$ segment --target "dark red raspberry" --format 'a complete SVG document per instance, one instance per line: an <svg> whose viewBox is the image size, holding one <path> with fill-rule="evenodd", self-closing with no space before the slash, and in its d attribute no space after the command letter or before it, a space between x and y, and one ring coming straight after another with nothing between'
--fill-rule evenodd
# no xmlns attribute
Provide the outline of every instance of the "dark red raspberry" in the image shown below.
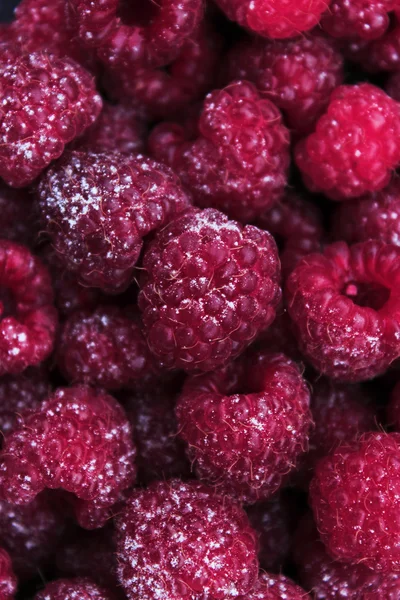
<svg viewBox="0 0 400 600"><path fill-rule="evenodd" d="M346 563L357 564L361 563L374 571L387 573L400 571L400 530L399 526L400 504L400 434L370 433L353 442L342 444L329 456L321 460L316 467L315 475L310 487L310 497L318 529L329 552L336 559Z"/></svg>
<svg viewBox="0 0 400 600"><path fill-rule="evenodd" d="M236 21L242 26L257 34L272 38L285 38L298 36L300 33L311 29L319 23L322 14L328 7L330 0L288 0L284 2L280 0L216 0L217 4L224 12L229 19Z"/></svg>
<svg viewBox="0 0 400 600"><path fill-rule="evenodd" d="M57 314L53 304L53 292L49 273L42 263L23 246L7 240L0 240L0 358L0 375L20 373L29 366L36 366L49 356L53 348L55 338L57 322Z"/></svg>
<svg viewBox="0 0 400 600"><path fill-rule="evenodd" d="M93 529L97 523L88 523L87 513L93 508L98 512L106 513L119 498L121 491L131 486L135 477L135 448L132 441L131 427L121 406L110 396L82 385L58 390L35 411L31 412L24 417L22 425L6 438L2 454L2 462L0 468L0 494L8 502L20 505L28 504L45 488L66 490L77 497L76 506L77 517L81 525ZM99 522L96 526L102 526L104 522Z"/></svg>
<svg viewBox="0 0 400 600"><path fill-rule="evenodd" d="M376 241L369 241L348 247L344 242L338 242L327 247L323 254L312 254L303 259L287 279L287 300L289 313L294 323L301 350L319 372L335 379L351 382L366 380L384 372L395 358L400 355L400 248Z"/></svg>
<svg viewBox="0 0 400 600"><path fill-rule="evenodd" d="M260 574L259 578L253 590L246 596L246 600L310 600L309 595L302 589L288 578L282 575L273 575L264 572Z"/></svg>
<svg viewBox="0 0 400 600"><path fill-rule="evenodd" d="M80 382L110 390L115 390L131 387L142 380L154 376L156 368L154 362L140 328L139 319L128 311L116 306L98 306L94 311L86 310L73 313L63 325L57 349L58 364L66 379L74 383Z"/></svg>
<svg viewBox="0 0 400 600"><path fill-rule="evenodd" d="M242 502L251 503L268 498L281 486L283 478L293 468L299 455L307 449L311 417L309 406L309 392L297 366L282 354L270 354L265 352L253 352L224 369L200 377L194 376L186 381L176 409L180 436L188 444L188 455L198 476L214 485L220 493L235 496Z"/></svg>
<svg viewBox="0 0 400 600"><path fill-rule="evenodd" d="M165 600L188 600L196 598L228 600L250 592L255 584L258 569L256 549L256 537L242 508L227 497L220 497L212 489L197 482L184 483L179 480L172 480L165 482L155 482L146 489L135 491L128 501L126 507L116 520L118 561L120 581L129 600L151 600L158 598Z"/></svg>
<svg viewBox="0 0 400 600"><path fill-rule="evenodd" d="M149 346L155 355L169 368L181 368L188 371L209 371L228 363L230 359L236 357L253 341L257 334L272 322L281 296L279 285L279 264L276 246L271 235L252 226L243 226L227 218L224 214L212 209L201 210L191 209L173 221L156 235L143 257L143 276L138 301L141 308Z"/></svg>
<svg viewBox="0 0 400 600"><path fill-rule="evenodd" d="M392 11L400 6L399 0L350 0L332 0L328 9L323 16L321 20L321 26L328 34L334 37L351 39L358 38L369 40L381 37L385 32L388 27L390 22L388 13Z"/></svg>
<svg viewBox="0 0 400 600"><path fill-rule="evenodd" d="M99 586L89 579L81 578L75 578L73 579L62 579L54 581L46 585L46 587L35 595L34 600L114 600L114 595L106 589Z"/></svg>
<svg viewBox="0 0 400 600"><path fill-rule="evenodd" d="M28 192L11 188L0 182L0 212L1 216L0 225L0 239L5 239L20 243L29 247L33 247L37 241L39 230L39 225L35 228L36 216L34 210L34 204Z"/></svg>
<svg viewBox="0 0 400 600"><path fill-rule="evenodd" d="M6 551L0 548L0 597L4 600L14 600L14 595L17 590L17 580L14 574L10 558Z"/></svg>
<svg viewBox="0 0 400 600"><path fill-rule="evenodd" d="M351 40L342 40L340 45L342 52L347 59L361 66L363 70L369 73L378 73L382 71L397 72L400 68L400 28L399 24L394 24L386 33L377 39L372 41L360 40L361 39Z"/></svg>
<svg viewBox="0 0 400 600"><path fill-rule="evenodd" d="M93 79L82 67L69 58L54 58L45 53L31 53L10 61L0 68L0 176L12 187L22 187L31 183L51 162L62 154L66 144L74 139L95 121L101 109L102 102L100 97L96 92Z"/></svg>
<svg viewBox="0 0 400 600"><path fill-rule="evenodd" d="M224 72L228 71L229 82L235 79L245 79L254 83L262 94L282 110L289 128L295 133L303 135L311 132L317 120L324 111L329 102L332 91L343 82L343 59L329 39L315 35L292 40L272 41L259 38L249 38L239 43L229 52L227 64L224 68Z"/></svg>
<svg viewBox="0 0 400 600"><path fill-rule="evenodd" d="M380 89L370 84L361 84L350 86L340 86L333 92L327 111L317 123L315 132L298 144L296 152L296 161L303 174L306 185L313 191L322 191L333 200L344 200L382 189L389 183L392 171L400 161L400 105L388 96Z"/></svg>

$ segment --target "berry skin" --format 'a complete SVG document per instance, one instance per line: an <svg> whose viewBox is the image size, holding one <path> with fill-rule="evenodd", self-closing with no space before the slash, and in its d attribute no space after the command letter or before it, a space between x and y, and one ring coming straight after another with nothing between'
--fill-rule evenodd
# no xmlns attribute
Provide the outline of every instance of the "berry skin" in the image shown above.
<svg viewBox="0 0 400 600"><path fill-rule="evenodd" d="M256 37L246 39L235 45L228 55L227 63L224 67L224 72L228 71L229 82L235 79L245 79L254 83L264 98L271 100L283 113L289 129L296 135L308 134L313 130L315 123L328 105L330 96L334 89L343 82L343 59L330 40L321 36L314 35L293 40L271 41Z"/></svg>
<svg viewBox="0 0 400 600"><path fill-rule="evenodd" d="M119 500L121 492L133 484L135 477L135 449L132 439L131 427L121 406L110 396L85 386L77 386L68 388L60 388L35 410L25 416L22 425L7 437L4 445L0 470L0 492L3 499L11 504L25 505L33 501L37 494L46 488L56 489L60 488L76 496L75 510L79 524L87 529L105 525L101 517L107 518L109 508Z"/></svg>
<svg viewBox="0 0 400 600"><path fill-rule="evenodd" d="M129 499L125 508L116 520L118 565L120 582L129 600L151 600L158 598L170 600L227 600L249 594L255 583L258 569L256 550L256 537L242 508L227 497L219 497L213 489L196 482L184 483L179 480L172 480L165 482L155 482L146 489L135 491Z"/></svg>
<svg viewBox="0 0 400 600"><path fill-rule="evenodd" d="M87 154L80 152L65 153L61 160L48 170L39 185L39 206L47 232L63 264L77 276L82 285L99 288L108 293L119 293L125 290L132 281L134 268L140 254L144 237L167 223L169 219L189 206L190 202L177 177L169 168L143 156L124 155L116 153L102 154Z"/></svg>
<svg viewBox="0 0 400 600"><path fill-rule="evenodd" d="M387 573L400 571L399 513L400 466L400 434L370 433L363 436L358 440L340 445L330 456L321 459L316 468L315 475L310 487L310 499L319 532L323 541L332 557L345 563L356 564L360 563L377 572Z"/></svg>
<svg viewBox="0 0 400 600"><path fill-rule="evenodd" d="M310 600L309 595L302 589L288 578L282 575L272 575L268 573L261 573L257 583L252 591L246 596L246 600Z"/></svg>
<svg viewBox="0 0 400 600"><path fill-rule="evenodd" d="M389 183L392 171L400 161L400 106L380 89L370 84L362 84L350 86L340 86L333 92L326 112L317 123L315 132L299 143L296 149L296 162L302 172L305 183L313 191L321 191L334 200L344 200L382 189Z"/></svg>
<svg viewBox="0 0 400 600"><path fill-rule="evenodd" d="M39 227L35 228L36 215L34 211L34 204L29 194L26 190L16 190L7 186L0 182L0 212L1 216L0 227L0 239L7 239L27 246L32 248L37 240Z"/></svg>
<svg viewBox="0 0 400 600"><path fill-rule="evenodd" d="M20 373L29 366L37 366L50 355L54 344L57 322L57 314L53 304L53 293L49 273L42 263L23 246L7 240L0 240L0 284L1 288L0 299L0 375Z"/></svg>
<svg viewBox="0 0 400 600"><path fill-rule="evenodd" d="M102 588L89 579L81 578L75 578L73 579L62 579L54 581L46 585L46 587L35 595L34 600L114 600L114 595L104 588Z"/></svg>
<svg viewBox="0 0 400 600"><path fill-rule="evenodd" d="M0 70L0 176L12 187L22 187L32 183L49 164L63 153L66 144L74 139L95 121L100 112L102 104L101 98L96 92L93 79L82 67L69 58L60 59L43 53L32 53L25 55L21 55L2 66Z"/></svg>
<svg viewBox="0 0 400 600"><path fill-rule="evenodd" d="M116 306L104 306L98 305L94 312L89 310L76 312L69 317L62 327L57 352L58 364L66 379L74 383L79 382L111 390L131 387L145 378L154 376L155 366L145 340L141 332L139 322L135 315L131 315L125 310Z"/></svg>
<svg viewBox="0 0 400 600"><path fill-rule="evenodd" d="M229 19L236 21L243 27L259 35L275 39L295 37L305 31L310 30L318 24L322 14L328 7L330 0L289 0L285 3L278 0L216 0L218 5L224 12Z"/></svg>
<svg viewBox="0 0 400 600"><path fill-rule="evenodd" d="M279 285L279 264L276 246L271 235L252 226L242 226L214 209L199 210L191 209L174 220L156 235L143 256L143 273L138 301L142 314L147 339L150 349L167 368L180 368L187 371L209 371L224 365L231 359L239 355L254 339L260 331L268 327L275 317L275 311L281 296Z"/></svg>
<svg viewBox="0 0 400 600"><path fill-rule="evenodd" d="M344 242L338 242L327 247L323 254L312 254L303 259L288 278L286 296L289 314L293 322L300 347L305 356L319 372L337 380L352 382L367 380L385 371L394 359L400 355L400 298L399 294L400 268L400 248L373 240L348 247Z"/></svg>
<svg viewBox="0 0 400 600"><path fill-rule="evenodd" d="M399 0L351 0L350 2L346 0L333 0L321 20L321 27L331 36L339 38L359 38L369 40L376 39L382 36L385 32L389 25L389 13L400 6Z"/></svg>
<svg viewBox="0 0 400 600"><path fill-rule="evenodd" d="M219 493L233 496L242 502L250 504L270 497L282 484L283 479L294 466L299 455L307 449L311 415L309 408L309 392L297 366L283 355L255 352L220 371L190 378L186 382L176 408L180 436L188 445L188 456L198 477L214 485ZM236 390L246 390L245 394Z"/></svg>
<svg viewBox="0 0 400 600"><path fill-rule="evenodd" d="M17 589L17 580L14 574L10 558L6 551L0 547L0 596L2 600L14 600L14 595Z"/></svg>

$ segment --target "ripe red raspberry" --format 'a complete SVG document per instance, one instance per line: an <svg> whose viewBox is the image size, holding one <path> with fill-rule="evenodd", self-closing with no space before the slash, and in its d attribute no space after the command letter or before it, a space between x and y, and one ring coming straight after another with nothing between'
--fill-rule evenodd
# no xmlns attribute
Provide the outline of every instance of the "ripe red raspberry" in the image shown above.
<svg viewBox="0 0 400 600"><path fill-rule="evenodd" d="M372 41L360 40L341 40L341 51L347 59L361 66L363 70L369 73L378 73L382 71L397 72L400 68L400 28L399 24L394 24L386 33L377 39Z"/></svg>
<svg viewBox="0 0 400 600"><path fill-rule="evenodd" d="M177 177L169 168L141 155L125 155L117 153L103 154L86 154L82 152L69 152L45 174L39 186L39 201L41 213L48 233L64 265L76 274L83 285L97 287L109 293L119 293L128 287L133 278L134 267L140 255L144 236L163 226L176 214L187 208L190 202Z"/></svg>
<svg viewBox="0 0 400 600"><path fill-rule="evenodd" d="M69 58L56 58L44 53L30 53L9 61L0 70L0 176L12 187L22 187L31 183L51 162L62 154L66 144L74 139L95 121L101 109L102 102L100 97L96 92L93 79L83 68Z"/></svg>
<svg viewBox="0 0 400 600"><path fill-rule="evenodd" d="M135 491L128 501L126 507L116 520L118 563L120 582L129 600L151 600L158 598L165 600L189 600L195 598L226 600L248 594L255 584L258 568L256 550L256 537L242 508L227 497L220 497L212 489L197 482L184 483L179 480L172 480L165 482L155 482L146 489Z"/></svg>
<svg viewBox="0 0 400 600"><path fill-rule="evenodd" d="M296 160L307 186L313 191L321 191L334 200L344 200L382 189L389 183L392 171L400 161L400 106L380 89L370 84L361 84L350 86L340 86L333 92L327 111L317 123L315 132L298 144L296 151Z"/></svg>
<svg viewBox="0 0 400 600"><path fill-rule="evenodd" d="M246 596L246 600L310 600L309 595L302 589L288 578L282 575L273 575L264 572L260 574L259 578L253 590Z"/></svg>
<svg viewBox="0 0 400 600"><path fill-rule="evenodd" d="M0 239L5 239L20 243L29 247L33 247L37 239L39 231L39 224L36 228L36 215L34 211L34 204L29 194L26 190L16 190L7 186L0 182L0 212L1 216L0 227Z"/></svg>
<svg viewBox="0 0 400 600"><path fill-rule="evenodd" d="M102 392L83 386L57 389L36 411L31 412L24 417L22 425L6 438L2 454L2 462L0 468L0 492L5 501L20 505L28 504L45 488L55 489L60 488L77 496L75 508L79 522L83 527L92 528L104 525L99 516L99 523L88 523L87 513L93 508L98 512L106 514L108 510L119 498L121 491L131 486L135 477L135 448L132 441L131 427L121 406L111 397Z"/></svg>
<svg viewBox="0 0 400 600"><path fill-rule="evenodd" d="M271 235L252 226L243 226L227 218L224 214L212 209L201 210L191 209L174 220L156 235L143 257L143 275L138 302L141 309L149 346L153 353L169 368L181 368L187 371L209 371L225 364L232 358L236 357L252 342L259 332L272 322L281 296L279 285L279 264L276 246Z"/></svg>
<svg viewBox="0 0 400 600"><path fill-rule="evenodd" d="M41 262L25 247L7 240L0 240L0 284L1 288L0 299L0 375L20 373L29 366L36 366L49 356L53 348L56 331L57 319L56 311L52 304L53 300L53 292L49 274Z"/></svg>
<svg viewBox="0 0 400 600"><path fill-rule="evenodd" d="M10 558L5 550L0 547L0 597L4 600L14 600L14 595L17 589L17 580L14 574Z"/></svg>
<svg viewBox="0 0 400 600"><path fill-rule="evenodd" d="M235 45L228 55L228 60L224 70L228 72L229 81L236 79L245 79L253 82L262 94L263 98L268 98L282 110L289 128L297 135L303 135L311 132L316 122L328 105L330 96L334 89L343 82L343 59L329 39L315 35L292 40L272 41L259 38L249 38Z"/></svg>
<svg viewBox="0 0 400 600"><path fill-rule="evenodd" d="M388 13L392 11L400 6L399 0L350 0L332 0L328 9L323 16L321 20L321 26L329 35L339 38L359 38L369 40L376 39L382 36L388 27L390 22Z"/></svg>
<svg viewBox="0 0 400 600"><path fill-rule="evenodd" d="M186 381L176 407L180 437L188 444L188 455L198 476L214 485L220 493L235 496L242 502L251 503L270 497L281 485L283 479L295 465L298 457L308 447L308 434L311 423L311 414L309 408L309 392L297 366L282 354L270 354L265 352L251 353L225 368L202 376L194 376Z"/></svg>
<svg viewBox="0 0 400 600"><path fill-rule="evenodd" d="M75 578L73 579L62 579L54 581L46 585L46 587L35 595L34 600L114 600L114 595L106 589L99 586L89 579L81 578Z"/></svg>
<svg viewBox="0 0 400 600"><path fill-rule="evenodd" d="M334 558L343 562L354 564L361 563L372 570L386 573L400 571L400 530L399 526L400 504L400 434L370 433L353 442L342 444L329 456L321 460L316 468L315 475L310 487L310 497L318 529L329 552Z"/></svg>
<svg viewBox="0 0 400 600"><path fill-rule="evenodd" d="M394 359L400 355L400 298L399 294L400 268L400 248L376 241L369 241L348 247L344 242L338 242L327 247L323 254L312 254L303 259L287 279L287 301L289 314L293 320L301 350L314 367L321 373L342 381L355 382L369 379L385 371Z"/></svg>
<svg viewBox="0 0 400 600"><path fill-rule="evenodd" d="M145 378L154 376L156 368L140 328L139 319L128 311L116 306L102 306L98 305L95 311L87 310L75 312L67 320L62 327L57 351L58 365L67 379L73 383L80 382L110 390L115 390L131 387Z"/></svg>
<svg viewBox="0 0 400 600"><path fill-rule="evenodd" d="M213 207L224 211L232 218L247 222L253 220L276 202L280 197L287 182L287 170L289 163L289 132L283 124L280 112L272 102L262 99L254 86L248 82L237 81L223 89L212 92L206 98L199 122L200 136L193 141L185 143L178 150L171 165L179 175L182 181L192 193L197 204L202 207Z"/></svg>

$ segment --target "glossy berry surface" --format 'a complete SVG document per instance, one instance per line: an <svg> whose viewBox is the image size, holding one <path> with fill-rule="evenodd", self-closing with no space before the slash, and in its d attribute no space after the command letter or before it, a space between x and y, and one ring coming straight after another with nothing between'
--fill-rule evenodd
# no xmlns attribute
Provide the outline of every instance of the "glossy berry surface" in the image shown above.
<svg viewBox="0 0 400 600"><path fill-rule="evenodd" d="M0 593L3 600L13 600L17 587L17 580L12 569L12 566L10 558L6 551L0 547Z"/></svg>
<svg viewBox="0 0 400 600"><path fill-rule="evenodd" d="M368 40L380 38L389 26L390 20L390 12L400 7L399 0L352 0L350 3L345 0L333 0L330 5L329 9L322 17L321 24L324 30L331 36L341 38L359 38Z"/></svg>
<svg viewBox="0 0 400 600"><path fill-rule="evenodd" d="M47 584L43 591L37 593L34 600L114 600L114 596L104 588L102 588L89 579L81 578L77 578L73 579L57 580Z"/></svg>

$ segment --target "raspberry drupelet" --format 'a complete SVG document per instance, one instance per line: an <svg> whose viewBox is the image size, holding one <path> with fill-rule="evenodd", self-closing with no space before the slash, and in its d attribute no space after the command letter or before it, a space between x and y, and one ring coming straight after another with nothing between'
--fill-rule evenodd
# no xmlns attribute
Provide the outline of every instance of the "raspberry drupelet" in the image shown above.
<svg viewBox="0 0 400 600"><path fill-rule="evenodd" d="M10 60L0 67L0 176L12 187L22 187L32 183L51 162L62 154L66 144L82 134L97 118L101 110L102 102L96 91L93 79L82 67L69 58L57 58L44 53L29 53Z"/></svg>
<svg viewBox="0 0 400 600"><path fill-rule="evenodd" d="M0 182L0 212L1 216L0 225L0 239L7 239L27 246L32 248L37 240L39 229L39 224L35 227L37 219L34 209L33 197L25 190L18 190L11 188Z"/></svg>
<svg viewBox="0 0 400 600"><path fill-rule="evenodd" d="M150 349L167 368L180 368L187 371L209 371L224 365L237 356L254 340L258 333L269 326L275 317L275 310L281 298L279 285L280 271L276 245L271 235L252 226L242 226L214 209L199 210L191 209L174 220L156 235L143 256L143 271L138 301L142 314L147 339Z"/></svg>
<svg viewBox="0 0 400 600"><path fill-rule="evenodd" d="M136 473L134 462L136 451L132 439L131 427L121 406L111 396L85 386L76 386L68 388L60 388L35 410L25 415L22 425L7 437L1 454L0 481L0 496L10 504L27 505L45 488L55 489L60 488L74 495L74 505L78 522L85 528L101 527L108 516L110 507L119 500L121 492L133 484Z"/></svg>
<svg viewBox="0 0 400 600"><path fill-rule="evenodd" d="M264 572L260 574L259 578L253 590L246 596L246 600L311 600L309 595L305 591L284 575L273 575Z"/></svg>
<svg viewBox="0 0 400 600"><path fill-rule="evenodd" d="M306 185L313 191L321 191L333 200L344 200L382 189L389 183L392 171L400 161L400 105L388 96L381 89L367 83L357 85L340 86L332 93L326 113L317 121L315 132L300 142L296 149L296 162L301 171Z"/></svg>
<svg viewBox="0 0 400 600"><path fill-rule="evenodd" d="M14 600L14 595L17 590L17 580L14 574L10 558L6 551L0 547L0 597L4 600Z"/></svg>
<svg viewBox="0 0 400 600"><path fill-rule="evenodd" d="M207 600L226 600L250 593L256 581L258 568L257 560L256 535L250 526L244 510L230 499L216 494L213 489L196 482L184 483L177 479L164 482L155 482L146 489L135 491L129 499L125 508L116 519L118 566L120 582L129 600L152 600L157 597L166 600L191 600L195 598Z"/></svg>
<svg viewBox="0 0 400 600"><path fill-rule="evenodd" d="M309 407L309 391L296 364L282 354L270 354L266 352L251 352L226 368L200 377L196 376L187 379L176 407L178 421L179 435L187 444L189 458L198 477L215 486L219 493L233 496L242 502L250 504L270 497L282 484L284 478L294 466L299 455L307 449L309 430L312 422Z"/></svg>
<svg viewBox="0 0 400 600"><path fill-rule="evenodd" d="M26 247L7 240L0 240L0 266L1 270L0 283L0 375L21 373L29 366L37 366L51 354L55 340L57 321L57 314L53 304L53 293L50 276L46 268Z"/></svg>
<svg viewBox="0 0 400 600"><path fill-rule="evenodd" d="M286 298L289 314L293 322L300 348L304 355L319 372L337 380L355 382L370 379L384 372L400 354L400 248L377 241L369 241L348 247L344 242L338 242L327 247L324 253L309 255L299 263L287 280Z"/></svg>
<svg viewBox="0 0 400 600"><path fill-rule="evenodd" d="M282 110L289 128L295 135L303 135L311 132L317 120L328 105L330 96L334 89L343 82L343 58L328 38L314 35L291 40L271 41L256 37L244 39L236 44L229 53L224 70L228 72L228 80L245 79L254 83L264 98L268 98Z"/></svg>
<svg viewBox="0 0 400 600"><path fill-rule="evenodd" d="M46 230L63 264L76 275L82 284L91 287L97 287L108 293L119 293L125 290L133 280L133 271L140 254L144 237L155 230L164 226L172 217L188 207L190 203L188 195L184 192L176 175L167 167L141 155L134 156L116 153L99 154L73 152L65 154L61 160L49 169L39 184L39 206Z"/></svg>
<svg viewBox="0 0 400 600"><path fill-rule="evenodd" d="M70 579L62 579L53 581L47 584L46 587L35 595L34 600L115 600L115 595L106 589L99 586L87 578L74 578Z"/></svg>
<svg viewBox="0 0 400 600"><path fill-rule="evenodd" d="M359 38L367 40L377 39L383 35L388 27L390 22L390 17L389 13L400 7L400 0L351 0L350 2L346 0L332 0L328 9L321 18L321 27L330 35L337 38L346 38L355 39Z"/></svg>
<svg viewBox="0 0 400 600"><path fill-rule="evenodd" d="M361 563L374 571L387 573L400 571L400 530L399 526L400 482L400 434L370 433L363 436L358 440L340 445L331 455L318 462L310 488L310 497L317 527L323 541L332 557L342 562L353 564Z"/></svg>

